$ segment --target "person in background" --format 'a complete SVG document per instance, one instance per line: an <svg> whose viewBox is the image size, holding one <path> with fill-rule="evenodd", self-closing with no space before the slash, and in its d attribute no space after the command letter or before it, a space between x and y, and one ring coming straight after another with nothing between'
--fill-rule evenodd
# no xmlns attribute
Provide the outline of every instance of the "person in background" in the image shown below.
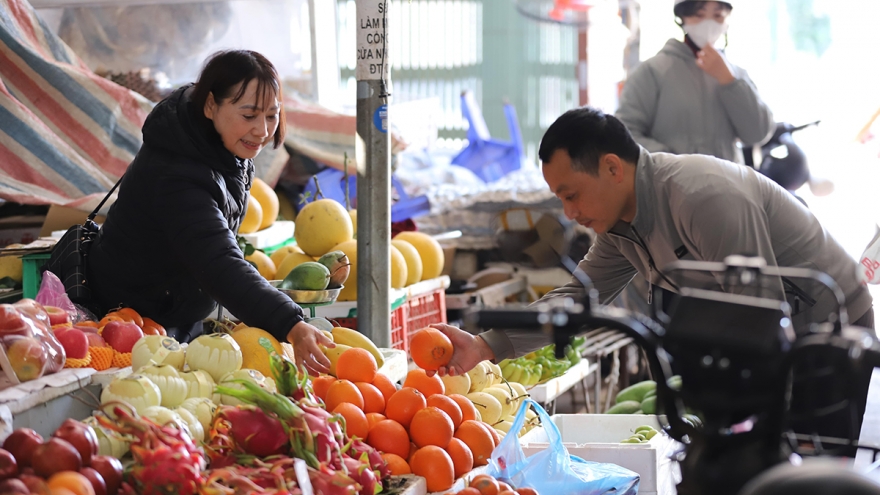
<svg viewBox="0 0 880 495"><path fill-rule="evenodd" d="M281 341L290 341L294 347L297 364L305 365L312 373L328 371L329 362L318 346L335 347L321 331L305 322L302 309L265 280L244 257L235 237L246 211L248 195L255 173L253 160L265 145L281 146L285 131L281 83L275 67L261 54L243 49L216 53L207 62L196 83L183 86L153 108L143 127L143 145L121 180L118 196L88 254L88 274L96 305L104 311L120 306L129 307L167 327L170 335L185 343L202 333L202 321L216 309L218 302L248 325L265 329Z"/></svg>
<svg viewBox="0 0 880 495"><path fill-rule="evenodd" d="M650 152L667 152L677 154L703 154L738 163L745 163L738 141L745 150L766 141L775 131L775 122L771 111L761 98L745 70L730 63L723 52L715 48L716 42L727 33L727 20L733 8L730 2L675 0L674 12L685 34L684 41L670 39L658 54L642 63L627 79L616 115L628 128L637 142Z"/></svg>

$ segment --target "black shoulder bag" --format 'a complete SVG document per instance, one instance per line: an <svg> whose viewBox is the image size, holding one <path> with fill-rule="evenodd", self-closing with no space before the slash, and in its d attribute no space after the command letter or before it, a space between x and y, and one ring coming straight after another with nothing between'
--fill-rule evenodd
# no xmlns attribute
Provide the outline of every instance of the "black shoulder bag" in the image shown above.
<svg viewBox="0 0 880 495"><path fill-rule="evenodd" d="M122 176L119 181L115 184L82 225L77 225L70 227L53 248L50 258L43 269L50 271L58 277L64 285L66 293L72 302L87 307L92 306L91 290L86 278L86 269L88 253L91 243L99 232L99 227L93 220L105 203L121 183Z"/></svg>

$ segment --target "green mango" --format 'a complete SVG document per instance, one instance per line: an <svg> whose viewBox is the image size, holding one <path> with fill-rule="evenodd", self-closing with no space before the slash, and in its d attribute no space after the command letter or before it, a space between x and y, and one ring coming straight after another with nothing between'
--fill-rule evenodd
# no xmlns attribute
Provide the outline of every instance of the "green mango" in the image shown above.
<svg viewBox="0 0 880 495"><path fill-rule="evenodd" d="M640 402L632 401L625 401L615 405L606 411L606 414L633 414L640 410L641 406Z"/></svg>
<svg viewBox="0 0 880 495"><path fill-rule="evenodd" d="M641 409L647 414L654 414L656 411L656 395L643 400L641 403Z"/></svg>
<svg viewBox="0 0 880 495"><path fill-rule="evenodd" d="M619 403L627 401L631 401L642 402L647 394L650 390L656 390L656 382L648 380L630 386L620 391L616 397L616 402Z"/></svg>

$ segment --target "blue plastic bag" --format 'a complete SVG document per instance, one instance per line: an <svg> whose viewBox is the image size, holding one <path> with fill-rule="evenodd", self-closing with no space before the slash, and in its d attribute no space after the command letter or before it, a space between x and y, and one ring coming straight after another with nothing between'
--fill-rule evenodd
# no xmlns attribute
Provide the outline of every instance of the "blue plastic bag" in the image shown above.
<svg viewBox="0 0 880 495"><path fill-rule="evenodd" d="M519 409L509 432L492 453L487 473L516 487L532 487L543 495L600 495L604 494L625 495L637 495L639 488L639 474L614 464L590 462L570 455L563 444L559 430L545 410L537 403L530 399L526 399ZM516 434L524 424L526 412L530 404L534 406L549 439L549 448L526 459Z"/></svg>

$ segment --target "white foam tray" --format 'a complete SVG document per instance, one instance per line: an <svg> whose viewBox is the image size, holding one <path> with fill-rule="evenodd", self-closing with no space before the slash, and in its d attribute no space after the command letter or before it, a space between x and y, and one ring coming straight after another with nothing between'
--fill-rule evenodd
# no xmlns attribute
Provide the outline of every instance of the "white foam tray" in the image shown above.
<svg viewBox="0 0 880 495"><path fill-rule="evenodd" d="M578 383L586 378L592 372L596 369L585 357L575 365L568 369L563 375L528 389L529 396L537 402L545 404L555 399L572 388Z"/></svg>

